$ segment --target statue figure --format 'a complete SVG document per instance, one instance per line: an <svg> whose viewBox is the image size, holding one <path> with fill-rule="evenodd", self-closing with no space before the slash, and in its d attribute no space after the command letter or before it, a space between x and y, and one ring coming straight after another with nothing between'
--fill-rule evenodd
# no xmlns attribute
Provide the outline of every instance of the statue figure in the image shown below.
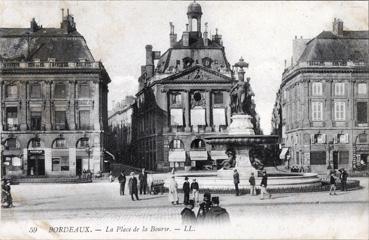
<svg viewBox="0 0 369 240"><path fill-rule="evenodd" d="M226 153L228 157L229 158L221 162L222 169L226 170L229 169L234 168L236 164L235 153L233 151L229 150L227 150Z"/></svg>
<svg viewBox="0 0 369 240"><path fill-rule="evenodd" d="M248 63L244 62L245 61L241 58L239 62L234 65L239 68L238 75L238 82L232 87L230 92L231 98L231 107L232 113L240 114L244 114L251 115L252 102L252 98L254 95L253 91L251 90L250 83L250 79L249 77L245 83L244 78L245 71L242 69L248 67Z"/></svg>

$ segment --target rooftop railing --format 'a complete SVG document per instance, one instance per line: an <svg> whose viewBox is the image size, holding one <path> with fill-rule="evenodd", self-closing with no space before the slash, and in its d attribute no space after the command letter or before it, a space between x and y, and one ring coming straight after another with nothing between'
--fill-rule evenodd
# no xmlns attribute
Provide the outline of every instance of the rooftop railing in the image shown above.
<svg viewBox="0 0 369 240"><path fill-rule="evenodd" d="M36 69L34 68L49 69L61 68L72 69L79 68L98 69L100 66L100 62L41 62L35 61L33 62L0 62L0 69L31 69L29 68Z"/></svg>
<svg viewBox="0 0 369 240"><path fill-rule="evenodd" d="M306 68L313 67L311 68L320 67L359 67L368 66L368 62L362 61L345 61L340 60L336 61L312 61L300 62L295 65L287 67L284 71L283 76L285 76L292 72L294 70L300 68Z"/></svg>

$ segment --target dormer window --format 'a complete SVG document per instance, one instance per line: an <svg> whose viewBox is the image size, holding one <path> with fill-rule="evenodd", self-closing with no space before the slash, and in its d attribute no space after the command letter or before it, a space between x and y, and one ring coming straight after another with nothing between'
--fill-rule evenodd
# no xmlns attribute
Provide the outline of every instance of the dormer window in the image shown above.
<svg viewBox="0 0 369 240"><path fill-rule="evenodd" d="M188 57L187 57L183 59L183 64L184 68L188 68L191 67L194 61L192 58Z"/></svg>
<svg viewBox="0 0 369 240"><path fill-rule="evenodd" d="M202 59L202 64L206 67L210 68L212 63L213 62L211 58L207 57L206 57Z"/></svg>

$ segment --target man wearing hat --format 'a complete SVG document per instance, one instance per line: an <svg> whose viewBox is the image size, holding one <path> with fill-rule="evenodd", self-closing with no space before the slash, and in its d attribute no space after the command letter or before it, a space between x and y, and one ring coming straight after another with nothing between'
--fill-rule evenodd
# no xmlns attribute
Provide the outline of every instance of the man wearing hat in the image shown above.
<svg viewBox="0 0 369 240"><path fill-rule="evenodd" d="M240 183L239 174L237 170L238 169L234 169L233 179L234 181L236 196L239 196L239 191L238 184Z"/></svg>
<svg viewBox="0 0 369 240"><path fill-rule="evenodd" d="M196 224L197 218L196 220L196 216L192 209L194 208L194 202L193 200L189 200L186 204L185 202L185 208L181 211L182 223L184 225L192 225Z"/></svg>
<svg viewBox="0 0 369 240"><path fill-rule="evenodd" d="M10 180L8 180L2 179L2 203L6 204L3 206L9 208L13 207L12 198L11 193Z"/></svg>
<svg viewBox="0 0 369 240"><path fill-rule="evenodd" d="M200 204L197 216L197 218L199 221L203 221L204 220L206 215L210 209L212 205L211 198L211 194L209 192L205 192L204 195L203 202L201 203Z"/></svg>
<svg viewBox="0 0 369 240"><path fill-rule="evenodd" d="M267 177L268 179L267 175L266 170L263 170L262 176L261 187L261 200L265 199L264 198L264 194L268 194L269 196L269 198L271 198L271 194L267 191Z"/></svg>
<svg viewBox="0 0 369 240"><path fill-rule="evenodd" d="M188 179L187 175L185 178L185 182L183 184L184 200L184 204L187 204L189 200L190 190L190 184L188 180Z"/></svg>
<svg viewBox="0 0 369 240"><path fill-rule="evenodd" d="M130 178L128 184L129 188L129 192L131 196L132 201L134 201L134 196L135 194L136 200L139 200L138 195L138 188L137 184L138 186L137 178L135 176L134 172L131 172L130 174Z"/></svg>
<svg viewBox="0 0 369 240"><path fill-rule="evenodd" d="M223 225L224 223L228 223L230 222L230 218L228 212L223 208L219 206L219 197L217 196L213 197L212 198L212 206L206 216L206 222L213 224Z"/></svg>

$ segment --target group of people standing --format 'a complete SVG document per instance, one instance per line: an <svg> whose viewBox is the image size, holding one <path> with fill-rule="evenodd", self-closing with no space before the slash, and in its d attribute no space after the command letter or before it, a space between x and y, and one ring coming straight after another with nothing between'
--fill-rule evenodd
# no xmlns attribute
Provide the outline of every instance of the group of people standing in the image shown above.
<svg viewBox="0 0 369 240"><path fill-rule="evenodd" d="M211 194L207 191L204 195L203 201L204 202L200 203L197 216L193 210L195 205L194 200L190 200L185 204L185 208L181 212L182 224L186 225L205 224L217 224L222 225L230 222L230 218L228 213L225 208L219 207L219 197L216 196L211 198Z"/></svg>
<svg viewBox="0 0 369 240"><path fill-rule="evenodd" d="M259 199L263 200L265 194L269 196L270 199L272 195L267 191L268 180L268 176L266 170L263 170L262 174L262 178L260 186L261 198ZM240 194L238 184L239 186L240 180L239 174L237 170L238 169L234 169L233 179L234 183L236 196L239 196ZM256 183L254 174L252 171L250 178L249 177L250 190L250 194L252 195L256 195Z"/></svg>
<svg viewBox="0 0 369 240"><path fill-rule="evenodd" d="M336 192L336 187L337 181L339 178L341 185L341 190L343 191L347 191L347 181L348 175L347 171L343 168L341 168L338 172L340 173L338 173L334 170L330 170L329 172L329 176L330 188L329 195L337 195ZM337 174L339 175L337 178Z"/></svg>
<svg viewBox="0 0 369 240"><path fill-rule="evenodd" d="M147 172L143 168L141 172L138 176L138 180L136 177L134 172L131 172L128 177L125 174L123 170L118 177L118 181L120 185L120 195L124 195L127 178L129 178L128 181L129 194L130 194L132 201L135 201L134 197L137 200L139 200L138 193L138 188L140 191L140 195L144 194L144 196L147 192L150 193L150 189L148 183L148 177Z"/></svg>
<svg viewBox="0 0 369 240"><path fill-rule="evenodd" d="M192 199L194 203L194 204L199 203L199 185L195 178L193 180L191 184L190 185L188 177L185 177L185 180L182 187L184 195L183 204L188 204L190 200L190 195L192 192ZM175 176L172 176L170 180L169 185L168 187L169 191L168 197L170 202L174 205L179 204L178 189L178 185L175 179Z"/></svg>

